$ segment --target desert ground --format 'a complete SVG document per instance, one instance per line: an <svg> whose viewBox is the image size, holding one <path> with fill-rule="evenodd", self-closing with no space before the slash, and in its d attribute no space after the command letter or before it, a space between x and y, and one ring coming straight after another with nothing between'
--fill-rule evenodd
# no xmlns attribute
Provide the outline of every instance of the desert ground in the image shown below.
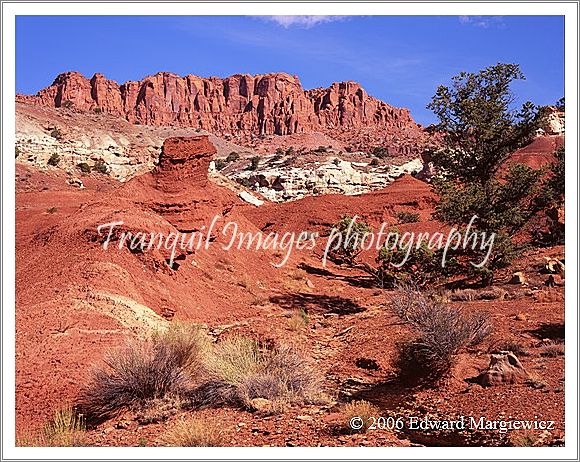
<svg viewBox="0 0 580 462"><path fill-rule="evenodd" d="M180 113L178 124L163 111L154 93L160 84L173 93L173 100L186 98L196 80L189 77L185 87L174 76L156 75L136 111L124 114L114 86L99 74L90 81L75 74L60 77L38 96L20 96L17 102L16 201L16 433L21 445L53 444L39 437L60 409L83 410L79 398L115 349L146 342L157 332L171 331L171 326L196 325L210 344L209 349L232 338L252 339L262 348L285 344L308 363L316 399L284 399L282 403L257 395L239 404L220 400L187 407L165 396L119 408L111 415L75 430L74 444L93 446L170 446L179 424L192 418L215 430L206 444L230 446L444 446L564 445L564 277L550 262L564 262L564 246L532 247L496 274L493 286L447 284L438 287L437 297L455 310L484 313L493 330L480 343L459 350L450 373L433 387L404 380L396 360L402 343L417 334L392 309L401 289L383 287L362 266L321 260L330 228L345 215L356 215L374 229L387 222L403 232L444 232L449 226L432 218L439 199L422 175L429 165L416 146L425 134L407 112L374 100L352 83L314 90L299 99L293 76L284 75L258 80L239 75L226 83L231 89L255 85L254 98L281 101L290 93L304 112L285 116L283 104L272 110L273 119L260 117L257 100L239 121L233 108L245 95L229 96L227 108L218 97L221 82L205 82L214 88L199 107L221 105L222 116L211 120ZM348 419L364 408L372 416L399 419L456 420L462 416L495 420L555 421L551 429L500 431L489 429L444 430L380 429L353 432ZM286 264L276 268L284 253L274 249L225 251L224 225L233 220L243 233L320 233L315 247L293 250ZM117 246L120 232L202 232L215 216L219 217L208 248L180 251L172 262L167 248L143 252ZM553 160L553 152L564 143L563 131L547 130L509 159L538 169ZM481 381L494 356L508 351L517 357L517 374L491 383ZM360 97L378 113L383 132L356 115ZM99 225L122 220L106 250ZM391 150L388 158L373 156L370 146L382 144ZM364 251L357 260L373 266L377 251ZM322 129L347 116L349 121L342 130ZM401 223L401 212L417 214L412 222ZM305 131L276 128L281 119L287 127L306 126ZM318 122L307 114L310 103L317 108ZM258 157L255 177L245 165ZM91 89L100 97L98 105L87 96ZM352 102L352 107L338 104L338 95ZM287 178L281 190L274 187L278 177Z"/></svg>

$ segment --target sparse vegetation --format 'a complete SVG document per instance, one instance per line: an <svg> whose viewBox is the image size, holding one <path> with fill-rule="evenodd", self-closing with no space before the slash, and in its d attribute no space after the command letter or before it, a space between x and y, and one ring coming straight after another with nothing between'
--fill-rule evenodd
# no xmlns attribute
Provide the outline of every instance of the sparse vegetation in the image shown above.
<svg viewBox="0 0 580 462"><path fill-rule="evenodd" d="M215 163L215 167L217 171L221 171L222 170L226 167L227 163L222 159L216 159L214 163Z"/></svg>
<svg viewBox="0 0 580 462"><path fill-rule="evenodd" d="M40 433L27 435L17 439L16 446L27 447L72 447L85 446L86 442L86 426L83 418L76 413L69 407L56 411L52 418L44 427Z"/></svg>
<svg viewBox="0 0 580 462"><path fill-rule="evenodd" d="M66 100L60 105L64 108L69 109L73 107L74 105L74 103L70 100Z"/></svg>
<svg viewBox="0 0 580 462"><path fill-rule="evenodd" d="M364 434L372 423L370 417L375 417L380 415L380 413L376 407L367 401L363 400L349 402L345 405L344 405L342 413L344 417L345 427L349 432L354 433L359 432ZM350 424L352 418L357 417L362 419L363 426L359 429L353 429Z"/></svg>
<svg viewBox="0 0 580 462"><path fill-rule="evenodd" d="M47 163L51 166L56 166L59 164L60 160L60 156L56 153L52 153Z"/></svg>
<svg viewBox="0 0 580 462"><path fill-rule="evenodd" d="M308 315L304 309L301 309L294 311L288 320L288 325L290 329L294 331L298 331L304 328L308 325L309 321Z"/></svg>
<svg viewBox="0 0 580 462"><path fill-rule="evenodd" d="M563 356L565 353L565 348L563 343L549 343L541 347L540 355L546 357L554 357Z"/></svg>
<svg viewBox="0 0 580 462"><path fill-rule="evenodd" d="M148 342L133 341L124 346L109 353L105 359L105 366L92 370L92 380L81 392L78 403L79 412L86 417L88 424L97 424L114 416L122 409L141 407L150 401L173 396L179 397L186 394L192 387L191 377L199 370L201 350L203 345L201 333L196 326L173 324L164 332L156 332Z"/></svg>
<svg viewBox="0 0 580 462"><path fill-rule="evenodd" d="M58 140L61 140L63 137L62 131L58 128L53 128L50 133L50 136Z"/></svg>
<svg viewBox="0 0 580 462"><path fill-rule="evenodd" d="M411 223L418 222L420 217L418 213L414 212L402 211L400 211L394 214L400 224Z"/></svg>
<svg viewBox="0 0 580 462"><path fill-rule="evenodd" d="M108 174L109 170L109 169L106 163L102 160L97 160L92 168L92 170L102 174Z"/></svg>
<svg viewBox="0 0 580 462"><path fill-rule="evenodd" d="M407 249L398 246L393 249L390 247L382 247L376 259L378 266L376 275L381 287L391 288L401 283L415 285L419 287L424 287L437 284L456 272L457 263L454 257L449 258L444 267L441 265L443 249L435 250L429 249L428 244L422 241L421 245L414 247L407 257Z"/></svg>
<svg viewBox="0 0 580 462"><path fill-rule="evenodd" d="M379 160L377 158L373 158L369 164L371 166L378 166L379 164Z"/></svg>
<svg viewBox="0 0 580 462"><path fill-rule="evenodd" d="M167 446L178 447L217 447L222 446L225 442L224 437L219 425L213 420L208 419L202 420L195 417L183 419L176 422L163 436L162 440Z"/></svg>
<svg viewBox="0 0 580 462"><path fill-rule="evenodd" d="M125 408L138 411L144 421L150 422L164 419L171 415L173 408L195 408L207 406L229 405L255 409L255 399L259 398L270 402L270 409L280 409L285 403L306 402L315 399L319 393L319 379L313 368L303 355L291 347L283 345L262 345L251 339L234 335L212 345L210 339L194 324L172 323L166 331L154 333L149 341L133 342L108 354L105 360L105 367L94 369L92 380L81 392L77 404L78 412L85 416L91 426L113 417Z"/></svg>
<svg viewBox="0 0 580 462"><path fill-rule="evenodd" d="M80 170L83 173L87 174L91 172L91 167L88 163L84 162L82 162L77 165L77 166Z"/></svg>
<svg viewBox="0 0 580 462"><path fill-rule="evenodd" d="M57 210L57 208L53 206L54 207L51 207L47 208L46 212L49 214L54 214Z"/></svg>
<svg viewBox="0 0 580 462"><path fill-rule="evenodd" d="M203 405L205 401L215 402L217 396L226 403L241 405L249 409L255 409L254 399L264 399L270 401L268 405L269 409L280 409L284 403L307 402L317 399L320 393L320 379L312 366L301 353L287 345L272 346L259 344L251 339L233 335L216 344L213 351L206 359L205 366L211 379L208 383L198 404Z"/></svg>
<svg viewBox="0 0 580 462"><path fill-rule="evenodd" d="M238 153L234 151L231 151L226 158L226 162L228 162L228 163L237 161L240 157Z"/></svg>
<svg viewBox="0 0 580 462"><path fill-rule="evenodd" d="M18 157L22 152L19 146L16 145L15 148L15 158L19 158Z"/></svg>
<svg viewBox="0 0 580 462"><path fill-rule="evenodd" d="M449 294L449 296L452 301L456 301L469 302L479 300L494 300L498 299L502 300L508 297L508 293L504 288L494 286L489 288L481 290L476 290L468 288L466 289L459 289L454 291Z"/></svg>
<svg viewBox="0 0 580 462"><path fill-rule="evenodd" d="M95 107L94 109L94 113L99 114L103 112L102 108L98 107Z"/></svg>
<svg viewBox="0 0 580 462"><path fill-rule="evenodd" d="M250 159L250 163L247 168L247 170L249 170L254 171L258 169L260 161L260 157L259 156L255 156Z"/></svg>
<svg viewBox="0 0 580 462"><path fill-rule="evenodd" d="M370 233L371 229L369 225L362 221L357 221L350 216L344 215L341 220L334 224L333 228L337 234L337 243L340 238L340 244L337 249L331 249L331 256L335 259L344 261L349 264L354 264L356 258L362 251L361 242L365 234Z"/></svg>
<svg viewBox="0 0 580 462"><path fill-rule="evenodd" d="M400 286L391 301L392 310L404 322L411 326L418 335L410 341L400 345L399 354L397 365L403 378L419 381L425 383L429 382L434 383L447 376L453 366L456 355L464 348L477 345L491 333L491 325L486 314L472 311L467 312L451 306L439 297L419 291L415 288L410 286Z"/></svg>

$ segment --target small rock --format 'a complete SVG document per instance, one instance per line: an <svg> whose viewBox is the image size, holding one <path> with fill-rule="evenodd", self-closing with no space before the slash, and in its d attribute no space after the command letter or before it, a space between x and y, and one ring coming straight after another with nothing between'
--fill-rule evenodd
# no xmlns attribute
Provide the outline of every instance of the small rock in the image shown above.
<svg viewBox="0 0 580 462"><path fill-rule="evenodd" d="M518 321L527 321L527 314L522 312L521 312L517 314L514 319Z"/></svg>
<svg viewBox="0 0 580 462"><path fill-rule="evenodd" d="M314 288L315 287L311 280L307 278L306 281L306 283L307 287L312 288Z"/></svg>
<svg viewBox="0 0 580 462"><path fill-rule="evenodd" d="M520 271L518 272L513 273L512 277L509 282L511 284L518 284L526 286L528 285L528 281L523 272Z"/></svg>
<svg viewBox="0 0 580 462"><path fill-rule="evenodd" d="M254 411L263 412L267 412L272 409L272 405L273 405L272 401L269 400L264 398L255 398L250 401L250 405L251 407Z"/></svg>
<svg viewBox="0 0 580 462"><path fill-rule="evenodd" d="M306 421L310 421L314 419L311 416L307 415L299 415L294 418L297 420Z"/></svg>

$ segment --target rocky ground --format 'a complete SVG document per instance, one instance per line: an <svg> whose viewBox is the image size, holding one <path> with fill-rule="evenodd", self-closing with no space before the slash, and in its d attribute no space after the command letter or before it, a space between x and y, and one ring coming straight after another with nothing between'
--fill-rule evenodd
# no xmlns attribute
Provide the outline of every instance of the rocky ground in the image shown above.
<svg viewBox="0 0 580 462"><path fill-rule="evenodd" d="M546 274L546 257L563 259L562 247L547 248L529 253L498 278L496 293L483 301L479 290L447 295L454 306L487 312L495 330L485 342L462 353L449 379L437 388L411 387L398 379L393 359L399 342L413 334L389 310L395 292L379 289L367 273L334 264L322 268L320 247L294 252L286 265L276 269L271 263L282 257L274 251L225 252L219 248L225 220L237 221L242 232L307 230L323 232L344 213L357 214L374 226L382 222L396 223L397 211L416 211L420 221L398 226L415 231L444 229L443 225L430 219L436 200L428 185L407 175L375 192L352 196L334 194L257 207L239 199L238 192L207 176L211 158L219 153L205 136L191 144L181 140L170 141L160 161L151 153L139 159L137 166L147 172L122 183L100 172L84 173L41 166L51 150L47 134L39 132L31 144L47 143L45 151L19 153L16 182L16 352L16 407L18 436L22 437L41 428L56 410L73 401L89 379L91 366L102 362L105 352L133 337L141 338L179 319L202 324L214 339L237 332L264 340L283 341L303 350L322 375L326 401L306 406L292 405L281 413L269 416L232 407L165 414L160 422L149 423L137 412L127 412L85 433L84 445L152 446L165 444L164 436L183 416L193 414L208 422L219 422L227 445L243 446L474 445L562 445L564 436L564 290L561 276ZM363 399L375 405L377 414L384 417L455 418L461 415L494 419L555 420L554 428L548 431L500 433L496 431L445 432L372 430L353 434L347 429L345 403ZM167 266L167 249L143 253L103 248L97 225L123 219L122 230L185 231L200 229L216 215L221 217L208 250L180 253L177 266ZM514 350L525 372L517 383L482 387L473 379L488 368L492 352ZM131 146L141 131L139 127L122 139L111 136L117 146ZM308 315L308 322L300 326L289 321L300 308ZM153 143L165 136L157 127L148 135ZM67 115L46 110L46 119ZM23 108L20 117L27 117L33 109ZM83 189L69 179L73 177L82 180ZM367 254L361 260L373 261L375 254Z"/></svg>

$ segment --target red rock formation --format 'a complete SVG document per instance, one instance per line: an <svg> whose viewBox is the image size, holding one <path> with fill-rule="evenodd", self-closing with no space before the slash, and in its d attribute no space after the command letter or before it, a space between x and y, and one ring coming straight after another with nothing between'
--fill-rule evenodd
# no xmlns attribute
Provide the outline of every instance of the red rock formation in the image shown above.
<svg viewBox="0 0 580 462"><path fill-rule="evenodd" d="M356 82L333 83L329 88L320 88L304 91L298 77L282 73L251 76L238 74L223 79L215 77L202 78L191 75L182 77L169 73L159 73L139 81L130 81L120 85L98 73L89 80L76 71L58 75L52 85L42 90L35 97L19 96L20 101L58 107L71 104L78 110L101 110L139 124L196 127L218 134L235 134L247 139L257 135L286 135L300 133L323 132L337 138L351 139L364 130L372 129L372 134L364 133L364 144L392 144L394 153L409 153L410 142L422 131L406 109L396 108L368 95Z"/></svg>

